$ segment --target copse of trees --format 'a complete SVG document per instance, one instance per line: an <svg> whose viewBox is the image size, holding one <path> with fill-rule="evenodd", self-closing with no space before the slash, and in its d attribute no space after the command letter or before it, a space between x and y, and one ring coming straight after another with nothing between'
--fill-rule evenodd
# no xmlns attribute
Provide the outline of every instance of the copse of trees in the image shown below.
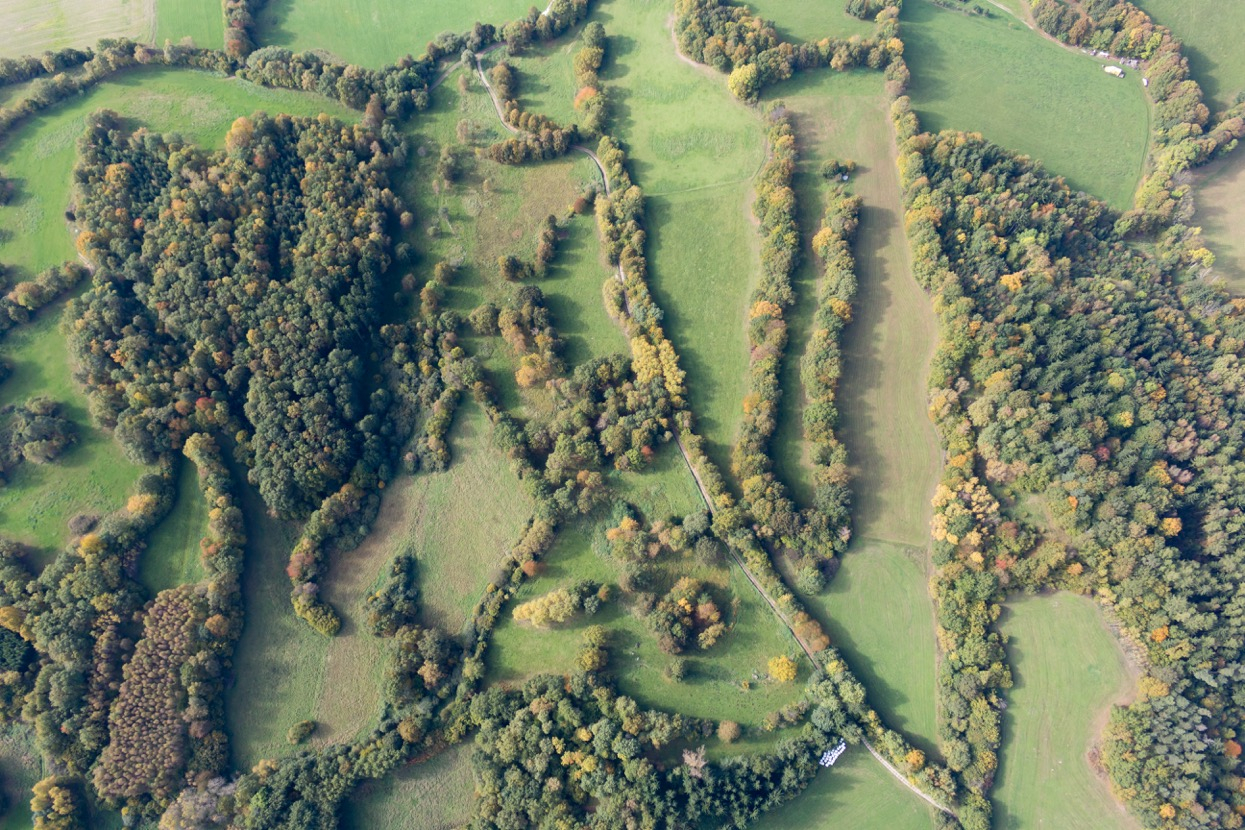
<svg viewBox="0 0 1245 830"><path fill-rule="evenodd" d="M76 428L73 422L62 415L60 404L43 397L36 397L12 409L11 417L0 432L0 471L5 474L22 461L39 464L51 462L76 441Z"/></svg>
<svg viewBox="0 0 1245 830"><path fill-rule="evenodd" d="M256 42L255 33L259 14L263 7L263 0L222 0L225 26L224 45L226 53L235 58L244 57L254 49Z"/></svg>
<svg viewBox="0 0 1245 830"><path fill-rule="evenodd" d="M46 51L37 56L24 56L17 58L0 58L0 86L14 85L45 77L49 77L83 65L94 56L93 50L68 47L57 51Z"/></svg>

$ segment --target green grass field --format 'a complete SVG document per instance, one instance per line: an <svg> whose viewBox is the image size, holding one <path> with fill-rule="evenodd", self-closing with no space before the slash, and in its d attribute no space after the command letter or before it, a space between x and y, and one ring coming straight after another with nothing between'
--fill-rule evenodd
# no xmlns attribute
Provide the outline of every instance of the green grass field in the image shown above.
<svg viewBox="0 0 1245 830"><path fill-rule="evenodd" d="M222 4L216 0L156 0L156 45L163 45L167 39L177 43L188 37L198 46L206 48L222 48L224 35L224 22Z"/></svg>
<svg viewBox="0 0 1245 830"><path fill-rule="evenodd" d="M987 139L1041 161L1050 173L1064 176L1074 189L1082 189L1120 209L1129 207L1146 159L1149 128L1148 106L1139 73L1132 72L1122 81L1102 72L1102 63L1044 39L1014 18L999 12L988 19L936 7L926 0L906 3L902 15L905 56L913 76L909 94L924 129L935 131L950 129L981 132Z"/></svg>
<svg viewBox="0 0 1245 830"><path fill-rule="evenodd" d="M1183 53L1188 59L1193 75L1207 96L1207 105L1213 110L1222 110L1232 105L1239 93L1245 92L1245 61L1241 60L1240 37L1245 30L1245 4L1238 2L1218 2L1214 0L1137 0L1137 4L1158 23L1169 27L1184 46Z"/></svg>
<svg viewBox="0 0 1245 830"><path fill-rule="evenodd" d="M802 661L800 676L795 683L780 684L768 679L766 664L771 657L786 653L795 654L799 647L737 568L707 567L688 558L671 561L664 567L671 582L675 576L693 575L715 585L733 600L732 630L709 652L688 651L688 675L682 683L667 680L663 673L674 658L659 649L655 636L617 600L606 603L598 614L549 629L538 629L514 622L509 613L515 605L584 578L612 584L619 578L618 566L591 550L591 531L581 523L563 530L547 558L547 572L523 585L499 622L489 654L490 680L515 683L540 672L574 672L574 659L584 628L597 623L611 630L611 667L619 680L620 690L648 706L705 718L734 720L748 728L753 738L762 735L757 728L765 715L798 698L808 665Z"/></svg>
<svg viewBox="0 0 1245 830"><path fill-rule="evenodd" d="M45 563L69 542L68 520L79 514L103 515L123 507L143 468L131 463L111 436L91 425L84 395L72 378L69 357L63 337L57 331L64 304L58 303L44 310L31 324L11 331L0 345L0 356L14 367L12 375L0 387L0 404L18 404L41 394L65 405L66 414L77 426L78 441L53 463L42 465L22 463L0 491L0 534L31 546L36 552L36 562Z"/></svg>
<svg viewBox="0 0 1245 830"><path fill-rule="evenodd" d="M1099 738L1109 706L1130 694L1133 682L1123 654L1095 604L1087 598L1064 594L1009 601L1000 626L1009 639L1007 650L1015 681L1004 716L1001 761L994 792L995 827L1011 830L1057 827L1072 830L1130 830L1138 825L1111 796L1107 783L1092 770L1086 753Z"/></svg>
<svg viewBox="0 0 1245 830"><path fill-rule="evenodd" d="M253 487L243 484L244 477L236 468L232 471L240 494L247 538L246 560L243 578L244 628L235 653L234 664L235 685L226 692L227 727L231 737L234 765L247 771L261 759L280 757L294 751L285 738L288 728L301 721L314 718L325 680L326 659L331 640L317 633L294 614L290 599L290 582L284 570L297 533L293 527L269 517L262 499Z"/></svg>
<svg viewBox="0 0 1245 830"><path fill-rule="evenodd" d="M832 768L821 770L805 792L789 803L767 814L751 826L755 830L839 830L846 828L869 830L930 830L934 827L933 810L892 776L860 746L849 749Z"/></svg>
<svg viewBox="0 0 1245 830"><path fill-rule="evenodd" d="M33 820L29 806L32 786L43 777L41 760L34 742L34 736L29 727L6 724L0 731L0 791L4 795L6 803L0 810L0 830L32 830Z"/></svg>
<svg viewBox="0 0 1245 830"><path fill-rule="evenodd" d="M1196 211L1193 224L1201 227L1211 249L1216 255L1215 272L1221 276L1232 293L1238 295L1245 294L1245 152L1237 151L1205 168L1197 174Z"/></svg>
<svg viewBox="0 0 1245 830"><path fill-rule="evenodd" d="M150 41L155 30L155 0L41 0L35 3L28 0L0 0L0 29L6 36L0 40L0 57L15 57L73 46L93 46L100 38L126 36L141 41Z"/></svg>
<svg viewBox="0 0 1245 830"><path fill-rule="evenodd" d="M424 2L411 4L388 0L270 0L261 12L258 38L261 44L282 46L295 50L322 50L344 61L372 67L382 66L408 54L418 57L424 53L426 45L440 33L448 31L459 33L469 30L477 21L498 25L526 15L531 4L522 0L473 0L469 3Z"/></svg>
<svg viewBox="0 0 1245 830"><path fill-rule="evenodd" d="M470 762L471 746L470 739L421 764L404 767L381 781L364 783L343 809L342 830L404 830L409 827L424 830L449 830L465 826L473 813L474 785Z"/></svg>
<svg viewBox="0 0 1245 830"><path fill-rule="evenodd" d="M153 595L162 590L202 579L204 575L200 552L200 542L207 530L208 509L198 485L197 472L193 463L184 459L179 462L176 500L170 514L159 524L148 538L147 547L140 559L139 578Z"/></svg>
<svg viewBox="0 0 1245 830"><path fill-rule="evenodd" d="M871 21L863 21L846 13L844 0L832 0L828 2L810 2L806 0L751 0L746 3L755 13L772 22L783 39L791 42L814 41L827 37L869 36L875 28Z"/></svg>

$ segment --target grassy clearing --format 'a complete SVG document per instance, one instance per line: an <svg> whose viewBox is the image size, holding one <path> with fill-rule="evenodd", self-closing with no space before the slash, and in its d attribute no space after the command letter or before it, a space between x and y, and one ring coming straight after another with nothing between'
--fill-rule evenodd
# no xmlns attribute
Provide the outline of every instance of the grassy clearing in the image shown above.
<svg viewBox="0 0 1245 830"><path fill-rule="evenodd" d="M58 327L64 304L57 304L43 311L30 325L11 331L0 346L0 354L13 368L12 376L0 387L0 405L17 404L40 394L65 404L65 411L78 427L78 442L53 463L43 465L21 464L0 492L0 534L32 546L36 552L36 562L45 563L69 541L68 520L80 513L100 515L122 508L143 468L130 463L112 437L91 425L84 396L72 379L69 358Z"/></svg>
<svg viewBox="0 0 1245 830"><path fill-rule="evenodd" d="M937 324L928 299L911 275L888 111L877 74L855 73L844 75L821 73L801 76L775 89L773 95L792 110L804 160L796 182L806 234L812 236L821 220L819 163L830 158L853 159L860 165L851 185L865 201L855 250L859 282L854 320L844 334L845 371L838 390L842 433L856 477L853 482L855 535L922 547L928 543L929 503L941 469L937 439L928 417L926 383L929 362L937 337ZM775 447L779 472L796 485L809 479L802 437L803 398L799 377L799 362L810 330L820 266L806 249L806 262L795 280L798 303L791 320L791 352L782 380L786 394Z"/></svg>
<svg viewBox="0 0 1245 830"><path fill-rule="evenodd" d="M1042 827L1106 830L1136 828L1136 823L1111 796L1107 783L1091 768L1087 753L1100 736L1109 706L1131 692L1134 679L1113 635L1108 631L1098 608L1087 598L1062 594L1024 599L1009 602L1000 626L1009 639L1007 649L1015 680L1004 716L1001 761L994 791L996 827L1017 830Z"/></svg>
<svg viewBox="0 0 1245 830"><path fill-rule="evenodd" d="M1050 172L1066 177L1071 187L1087 191L1120 210L1129 207L1146 160L1149 126L1148 106L1139 73L1130 73L1123 82L1103 73L1101 63L1041 38L1020 21L1002 13L985 18L939 8L925 0L906 4L902 14L906 58L912 70L911 98L924 128L933 131L949 129L976 131L1009 149L1039 159Z"/></svg>
<svg viewBox="0 0 1245 830"><path fill-rule="evenodd" d="M885 828L889 830L930 830L934 825L933 810L892 776L861 747L852 747L829 770L821 770L805 792L788 804L764 816L753 825L754 830L786 830L791 827L803 830L838 830L842 828Z"/></svg>
<svg viewBox="0 0 1245 830"><path fill-rule="evenodd" d="M670 443L658 449L654 458L642 472L615 473L613 483L619 488L622 498L634 505L649 519L654 520L675 516L680 517L705 510L704 501L685 461L674 444Z"/></svg>
<svg viewBox="0 0 1245 830"><path fill-rule="evenodd" d="M449 830L467 825L472 814L474 803L474 781L470 764L471 744L458 745L421 764L404 767L380 781L365 783L343 809L342 826L346 830L398 830L402 828L419 828L423 830Z"/></svg>
<svg viewBox="0 0 1245 830"><path fill-rule="evenodd" d="M531 4L525 0L473 0L469 3L423 2L414 4L385 0L271 0L260 13L258 37L261 44L285 46L294 50L324 51L347 62L373 67L385 65L407 54L418 56L424 53L426 45L441 32L467 32L477 21L498 25L526 15Z"/></svg>
<svg viewBox="0 0 1245 830"><path fill-rule="evenodd" d="M182 460L176 485L177 493L173 510L155 529L148 538L146 551L142 554L139 567L139 578L152 594L168 588L197 581L204 577L200 553L200 542L206 533L208 508L199 489L196 467L189 460Z"/></svg>
<svg viewBox="0 0 1245 830"><path fill-rule="evenodd" d="M84 130L88 115L101 109L112 109L157 132L177 132L202 146L220 147L225 134L236 117L260 111L314 116L322 111L349 120L357 120L357 114L321 97L303 93L266 89L202 72L159 68L128 71L49 113L29 119L0 145L0 169L18 182L18 195L9 206L0 207L0 227L9 235L0 237L0 261L31 273L76 257L62 214L71 201L71 174L76 155L76 143Z"/></svg>
<svg viewBox="0 0 1245 830"><path fill-rule="evenodd" d="M297 534L295 528L270 517L256 489L244 483L245 475L235 468L234 475L240 492L247 539L246 563L243 577L244 627L234 658L235 685L226 694L227 724L231 736L234 766L250 770L260 759L280 757L293 751L286 739L286 731L296 723L314 717L324 683L326 657L331 641L313 631L307 624L295 616L290 601L290 582L284 571Z"/></svg>
<svg viewBox="0 0 1245 830"><path fill-rule="evenodd" d="M15 57L73 46L91 46L101 38L127 36L142 41L150 41L155 28L155 0L41 0L37 3L26 0L0 0L0 30L6 35L0 41L0 57Z"/></svg>
<svg viewBox="0 0 1245 830"><path fill-rule="evenodd" d="M1206 168L1198 174L1198 186L1194 224L1201 226L1212 250L1216 256L1216 271L1225 281L1229 290L1238 295L1245 294L1245 152L1238 151Z"/></svg>
<svg viewBox="0 0 1245 830"><path fill-rule="evenodd" d="M795 683L780 684L767 679L766 661L779 654L796 653L797 645L738 569L703 565L690 558L669 561L664 569L667 580L686 575L700 578L731 598L732 630L709 652L688 652L688 675L681 684L666 679L664 673L675 658L660 651L655 636L617 600L607 603L597 615L545 630L515 623L507 612L500 621L489 653L490 680L515 683L540 672L568 673L574 670L574 658L585 627L596 623L611 630L611 670L618 676L620 690L648 706L705 718L734 720L751 730L751 737L761 737L759 726L765 715L798 698L808 666L801 664L801 675ZM564 529L546 560L547 572L522 586L511 606L583 579L613 584L620 576L616 564L592 551L592 531L584 522Z"/></svg>
<svg viewBox="0 0 1245 830"><path fill-rule="evenodd" d="M1137 5L1149 13L1157 23L1167 26L1184 45L1183 53L1187 58L1194 77L1207 95L1207 105L1213 109L1225 109L1233 104L1237 95L1245 90L1245 63L1240 56L1240 36L1245 30L1245 4L1212 0L1138 0Z"/></svg>
<svg viewBox="0 0 1245 830"><path fill-rule="evenodd" d="M29 807L31 789L35 783L43 777L41 761L34 740L33 732L26 725L6 724L0 730L0 785L8 807L0 811L0 830L28 830L33 827L33 819Z"/></svg>
<svg viewBox="0 0 1245 830"><path fill-rule="evenodd" d="M870 693L870 700L891 726L903 731L929 753L937 748L935 636L933 610L928 594L928 564L925 548L911 548L879 542L859 540L853 544L826 594L808 600L827 623L827 631L835 645L840 648Z"/></svg>
<svg viewBox="0 0 1245 830"><path fill-rule="evenodd" d="M848 37L854 35L866 37L874 31L874 24L870 21L863 21L846 13L844 0L815 3L804 0L751 0L747 4L757 14L773 23L783 39L791 42L816 41L826 37Z"/></svg>
<svg viewBox="0 0 1245 830"><path fill-rule="evenodd" d="M163 45L167 39L177 43L188 37L198 46L208 48L222 48L224 36L224 22L221 2L214 0L156 0L156 44Z"/></svg>

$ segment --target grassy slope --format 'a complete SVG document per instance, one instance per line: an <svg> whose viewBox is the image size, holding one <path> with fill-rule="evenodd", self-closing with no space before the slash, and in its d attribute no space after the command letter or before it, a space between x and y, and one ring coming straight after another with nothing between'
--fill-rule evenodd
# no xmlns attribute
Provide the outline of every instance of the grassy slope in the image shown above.
<svg viewBox="0 0 1245 830"><path fill-rule="evenodd" d="M661 651L647 626L616 601L605 604L597 616L577 619L560 627L542 630L515 623L508 615L513 606L584 578L612 584L619 578L616 565L592 551L590 531L581 524L565 529L547 558L548 571L523 585L498 627L489 656L491 680L514 683L539 672L571 672L584 627L600 623L611 630L611 665L622 691L649 706L705 718L734 720L746 727L758 727L764 715L798 698L805 668L796 683L780 684L766 679L766 661L777 654L794 653L798 647L737 568L703 566L690 559L669 562L670 575L693 575L717 586L738 601L731 631L709 652L688 651L688 676L681 684L666 680L662 674L674 658Z"/></svg>
<svg viewBox="0 0 1245 830"><path fill-rule="evenodd" d="M221 3L216 0L156 0L156 44L163 45L167 39L177 43L188 37L198 46L208 48L222 48L224 34L224 22Z"/></svg>
<svg viewBox="0 0 1245 830"><path fill-rule="evenodd" d="M473 814L474 786L470 762L471 748L469 744L461 744L422 764L404 767L381 781L362 785L343 809L342 830L397 830L409 828L424 830L447 830L464 826Z"/></svg>
<svg viewBox="0 0 1245 830"><path fill-rule="evenodd" d="M1073 830L1124 830L1137 825L1111 797L1107 784L1091 769L1086 753L1099 736L1107 707L1128 693L1132 684L1127 664L1113 635L1108 631L1097 608L1090 599L1064 594L1017 600L1009 603L1000 627L1009 638L1008 655L1016 681L1004 716L1001 764L995 787L996 827L1018 830L1043 827L1058 827Z"/></svg>
<svg viewBox="0 0 1245 830"><path fill-rule="evenodd" d="M989 19L937 8L925 0L907 3L902 14L906 58L913 74L910 95L924 128L933 131L948 129L976 131L1011 150L1033 156L1054 173L1065 176L1072 187L1082 189L1122 210L1130 205L1147 153L1148 107L1138 72L1121 81L1103 73L1101 63L1045 40L1009 15L998 13Z"/></svg>
<svg viewBox="0 0 1245 830"><path fill-rule="evenodd" d="M670 5L658 0L603 3L595 14L611 37L611 64L602 76L616 97L615 132L626 137L635 177L648 196L650 281L687 375L691 404L713 459L726 468L739 419L747 371L745 316L748 299L759 264L757 231L751 221L752 178L764 158L764 132L754 115L727 92L724 76L705 68L690 65L676 56L668 27Z"/></svg>
<svg viewBox="0 0 1245 830"><path fill-rule="evenodd" d="M149 41L155 28L154 3L149 0L38 0L0 0L0 31L5 35L0 40L0 57L14 57L72 46L91 46L102 37L128 36L138 40Z"/></svg>
<svg viewBox="0 0 1245 830"><path fill-rule="evenodd" d="M499 577L498 565L531 513L531 506L513 478L503 457L490 446L488 420L475 404L468 402L459 410L451 435L452 464L447 472L401 478L390 488L371 535L358 549L336 558L324 587L328 598L346 620L342 632L328 643L324 682L315 705L315 719L322 724L316 739L344 741L369 724L380 711L384 642L370 635L364 626L362 603L397 554L413 551L419 558L422 599L428 618L451 633L462 629L489 580Z"/></svg>
<svg viewBox="0 0 1245 830"><path fill-rule="evenodd" d="M422 55L427 44L444 31L462 32L469 30L476 21L497 25L524 16L532 4L524 0L473 0L469 3L431 2L408 3L397 0L269 0L260 15L259 40L264 45L280 45L296 50L324 50L345 61L373 67L385 65L404 55Z"/></svg>
<svg viewBox="0 0 1245 830"><path fill-rule="evenodd" d="M844 37L855 35L866 37L874 30L873 22L861 20L845 13L846 0L832 0L828 2L810 2L806 0L752 0L747 4L757 14L774 23L781 37L789 42L815 41L829 36Z"/></svg>
<svg viewBox="0 0 1245 830"><path fill-rule="evenodd" d="M933 826L932 809L894 778L860 746L848 750L832 768L820 771L807 790L790 803L763 817L751 826L754 830L839 830L845 828L900 830L930 830Z"/></svg>
<svg viewBox="0 0 1245 830"><path fill-rule="evenodd" d="M1194 76L1207 95L1207 105L1213 110L1226 108L1233 103L1238 93L1245 92L1245 64L1240 55L1240 36L1245 30L1245 4L1220 0L1137 0L1137 4L1152 16L1155 21L1170 28L1184 44L1184 52Z"/></svg>
<svg viewBox="0 0 1245 830"><path fill-rule="evenodd" d="M204 575L200 554L200 542L206 533L208 509L198 484L196 467L187 460L182 460L177 482L177 496L172 512L159 524L148 538L146 551L140 556L139 578L153 595L162 590L202 579Z"/></svg>
<svg viewBox="0 0 1245 830"><path fill-rule="evenodd" d="M1236 295L1245 294L1245 152L1237 151L1226 158L1209 166L1197 174L1198 190L1195 198L1196 214L1192 223L1202 227L1210 247L1216 256L1216 271L1225 281L1229 289Z"/></svg>
<svg viewBox="0 0 1245 830"><path fill-rule="evenodd" d="M296 535L294 528L270 518L260 497L252 486L239 484L248 542L243 587L245 622L234 660L235 685L226 693L227 723L232 740L234 766L248 771L259 759L280 757L294 750L286 741L286 731L298 721L313 718L325 679L325 663L330 640L318 634L294 614L290 600L290 585L285 569ZM242 481L235 469L236 481Z"/></svg>

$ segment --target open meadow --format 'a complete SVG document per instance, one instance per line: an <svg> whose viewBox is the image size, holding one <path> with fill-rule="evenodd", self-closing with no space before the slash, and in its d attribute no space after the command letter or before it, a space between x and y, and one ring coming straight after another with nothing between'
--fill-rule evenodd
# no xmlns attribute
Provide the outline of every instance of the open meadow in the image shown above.
<svg viewBox="0 0 1245 830"><path fill-rule="evenodd" d="M224 21L221 3L216 0L155 0L156 14L155 43L161 46L167 41L181 43L188 38L197 46L207 48L220 48L224 37Z"/></svg>
<svg viewBox="0 0 1245 830"><path fill-rule="evenodd" d="M757 14L772 22L782 38L789 42L814 42L827 37L849 37L853 35L867 37L873 33L875 27L872 20L862 20L846 13L846 0L833 0L815 3L804 0L755 0L746 4Z"/></svg>
<svg viewBox="0 0 1245 830"><path fill-rule="evenodd" d="M147 547L141 556L139 566L139 578L153 595L159 591L201 580L205 575L201 557L200 543L207 531L208 509L198 484L196 468L192 462L182 459L179 464L174 505L169 515L163 519L148 538Z"/></svg>
<svg viewBox="0 0 1245 830"><path fill-rule="evenodd" d="M1106 782L1091 765L1088 751L1100 739L1110 705L1131 699L1134 678L1114 634L1106 627L1101 610L1088 598L1062 593L1009 601L1000 623L1008 640L1007 652L1014 679L1003 721L1003 745L995 791L996 827L1006 830L1058 827L1073 830L1132 830L1139 826L1114 800Z"/></svg>
<svg viewBox="0 0 1245 830"><path fill-rule="evenodd" d="M1245 152L1239 149L1227 157L1213 163L1198 174L1196 181L1194 224L1202 228L1209 246L1216 258L1215 273L1224 280L1227 287L1234 295L1245 294Z"/></svg>
<svg viewBox="0 0 1245 830"><path fill-rule="evenodd" d="M100 38L129 37L139 41L152 41L156 26L156 0L40 0L34 3L23 0L0 0L0 32L4 33L0 41L0 57L15 57L39 54L72 46L83 47L93 46ZM184 2L188 0L164 0L164 2ZM217 16L221 14L218 5Z"/></svg>
<svg viewBox="0 0 1245 830"><path fill-rule="evenodd" d="M412 827L421 830L455 830L466 825L471 816L474 797L474 785L470 761L472 746L469 740L427 761L402 767L381 782L365 782L345 805L342 817L342 830L407 830Z"/></svg>
<svg viewBox="0 0 1245 830"><path fill-rule="evenodd" d="M909 94L924 129L976 131L1011 151L1026 154L1041 162L1049 173L1065 177L1072 188L1086 191L1120 211L1129 207L1147 158L1149 125L1148 105L1138 72L1130 72L1122 81L1103 73L1102 62L1047 40L1010 15L998 11L986 18L936 6L928 0L906 2L901 17L906 60L913 74Z"/></svg>
<svg viewBox="0 0 1245 830"><path fill-rule="evenodd" d="M1137 5L1143 9L1158 23L1168 27L1184 45L1183 53L1188 60L1193 76L1205 92L1207 105L1213 111L1225 109L1234 103L1238 95L1245 92L1245 61L1241 60L1240 43L1245 27L1245 4L1215 0L1137 0Z"/></svg>

